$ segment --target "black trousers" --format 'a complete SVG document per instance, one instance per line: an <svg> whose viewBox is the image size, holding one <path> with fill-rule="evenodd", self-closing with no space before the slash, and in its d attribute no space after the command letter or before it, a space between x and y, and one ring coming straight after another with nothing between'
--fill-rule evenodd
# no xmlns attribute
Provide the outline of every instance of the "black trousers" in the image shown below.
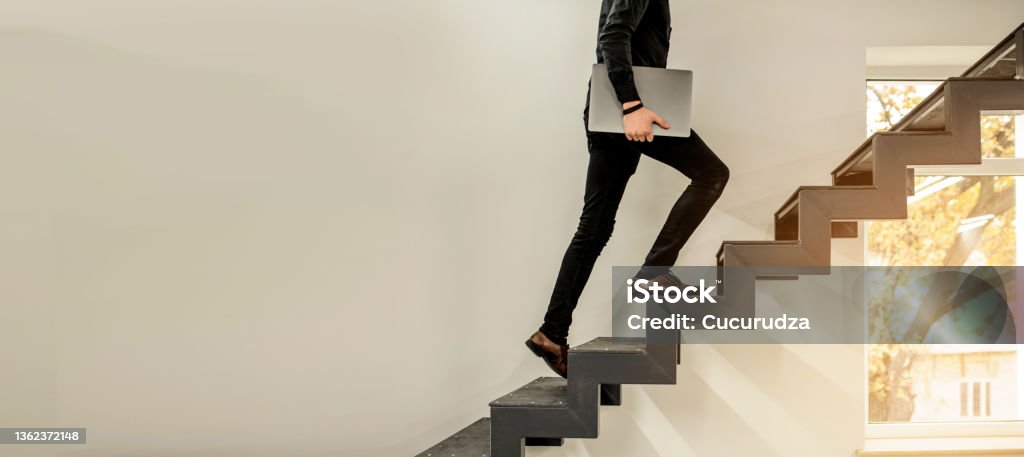
<svg viewBox="0 0 1024 457"><path fill-rule="evenodd" d="M679 252L722 193L729 178L729 169L693 130L688 138L657 137L650 143L629 142L624 135L587 131L589 158L583 210L578 227L564 255L541 331L550 339L559 344L565 344L572 319L572 314L599 255L611 236L617 211L628 181L635 171L642 154L678 170L691 180L672 208L663 227L646 257L640 276L648 279L667 272L677 259Z"/></svg>

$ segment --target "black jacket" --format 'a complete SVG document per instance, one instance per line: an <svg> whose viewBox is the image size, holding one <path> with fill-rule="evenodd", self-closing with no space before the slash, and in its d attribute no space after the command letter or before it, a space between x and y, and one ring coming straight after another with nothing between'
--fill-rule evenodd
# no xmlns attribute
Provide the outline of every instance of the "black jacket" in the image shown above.
<svg viewBox="0 0 1024 457"><path fill-rule="evenodd" d="M606 64L607 69L618 99L623 103L640 99L633 80L632 65L665 68L667 64L671 26L669 0L602 0L598 31L597 62Z"/></svg>

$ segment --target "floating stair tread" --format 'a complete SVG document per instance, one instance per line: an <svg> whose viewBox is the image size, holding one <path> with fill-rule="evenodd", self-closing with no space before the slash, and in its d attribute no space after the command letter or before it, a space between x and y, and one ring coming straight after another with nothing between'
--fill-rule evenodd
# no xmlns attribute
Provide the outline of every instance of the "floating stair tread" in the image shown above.
<svg viewBox="0 0 1024 457"><path fill-rule="evenodd" d="M482 418L477 421L416 456L417 457L486 457L490 455L490 418Z"/></svg>
<svg viewBox="0 0 1024 457"><path fill-rule="evenodd" d="M490 403L490 407L551 408L567 408L567 383L564 378L556 377L541 377Z"/></svg>
<svg viewBox="0 0 1024 457"><path fill-rule="evenodd" d="M759 245L768 246L777 245L781 246L786 245L799 245L799 240L728 240L722 242L718 251L717 256L720 257L724 254L724 250L727 245L744 246L752 246Z"/></svg>
<svg viewBox="0 0 1024 457"><path fill-rule="evenodd" d="M942 130L945 126L944 114L938 117L939 113L944 113L945 101L945 90L947 82L943 82L931 93L927 95L924 99L891 128L890 131L904 131L923 130L915 127L915 125L923 123L928 127L924 129L926 131ZM940 119L928 119L936 116ZM927 121L931 121L935 125L930 125Z"/></svg>
<svg viewBox="0 0 1024 457"><path fill-rule="evenodd" d="M799 245L799 240L728 240L722 242L719 249L716 254L716 258L721 259L724 253L725 245L763 245L767 246L774 245Z"/></svg>
<svg viewBox="0 0 1024 457"><path fill-rule="evenodd" d="M951 135L950 131L942 130L914 131L898 131L894 130L874 133L837 167L833 169L831 173L834 178L849 172L864 171L870 171L872 168L866 165L870 163L867 159L871 158L873 153L873 143L876 137L881 136L934 136Z"/></svg>
<svg viewBox="0 0 1024 457"><path fill-rule="evenodd" d="M874 134L872 134L851 154L839 165L833 169L831 173L834 177L855 169L856 165L863 161L865 157L869 156L872 151L872 143L874 138Z"/></svg>
<svg viewBox="0 0 1024 457"><path fill-rule="evenodd" d="M873 141L878 135L929 135L950 134L944 129L912 130L904 130L932 113L936 105L944 104L944 92L945 82L909 113L889 131L877 132L871 135L850 155L831 172L834 177L848 172L862 169L859 165L871 156ZM980 78L964 78L970 80L977 80ZM950 78L950 80L957 80L957 78ZM991 78L982 78L986 80L991 80Z"/></svg>
<svg viewBox="0 0 1024 457"><path fill-rule="evenodd" d="M798 244L798 241L792 240L727 240L722 242L723 245L783 245Z"/></svg>
<svg viewBox="0 0 1024 457"><path fill-rule="evenodd" d="M646 353L646 345L643 338L625 338L601 337L570 349L570 353L612 353L635 354L642 354Z"/></svg>
<svg viewBox="0 0 1024 457"><path fill-rule="evenodd" d="M789 197L775 214L776 219L788 214L790 210L798 208L797 202L800 192L804 191L823 190L839 190L862 189L873 189L875 186L867 185L847 185L825 186L812 186L799 186Z"/></svg>
<svg viewBox="0 0 1024 457"><path fill-rule="evenodd" d="M951 132L947 131L884 131L882 132L877 132L872 136L936 136L951 135Z"/></svg>
<svg viewBox="0 0 1024 457"><path fill-rule="evenodd" d="M992 76L986 76L964 77L952 77L948 78L948 81L1013 81L1017 79L1012 75L994 75Z"/></svg>
<svg viewBox="0 0 1024 457"><path fill-rule="evenodd" d="M999 72L998 68L1003 62L1010 61L1016 63L1016 54L1010 51L1015 50L1017 43L1017 32L1024 27L1023 23L993 48L983 57L964 72L962 77L981 76ZM1017 73L1013 70L1012 74Z"/></svg>

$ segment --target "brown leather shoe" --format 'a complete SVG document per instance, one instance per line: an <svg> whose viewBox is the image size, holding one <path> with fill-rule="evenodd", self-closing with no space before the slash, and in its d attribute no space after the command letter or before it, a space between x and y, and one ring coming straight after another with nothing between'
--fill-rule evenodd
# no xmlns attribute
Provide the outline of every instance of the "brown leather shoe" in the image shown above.
<svg viewBox="0 0 1024 457"><path fill-rule="evenodd" d="M688 286L682 282L682 280L670 272L666 272L649 280L647 289L649 290L651 285L656 284L664 288L666 287L673 286L678 287L680 290ZM634 278L635 281L638 278Z"/></svg>
<svg viewBox="0 0 1024 457"><path fill-rule="evenodd" d="M540 331L537 331L525 342L526 346L537 356L542 358L548 366L560 376L566 379L567 375L567 356L568 346L556 344Z"/></svg>

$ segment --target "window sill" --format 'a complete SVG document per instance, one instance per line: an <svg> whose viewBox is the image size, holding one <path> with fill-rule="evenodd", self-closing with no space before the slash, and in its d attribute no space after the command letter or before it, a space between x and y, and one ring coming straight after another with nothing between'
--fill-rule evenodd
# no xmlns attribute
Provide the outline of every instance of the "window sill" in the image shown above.
<svg viewBox="0 0 1024 457"><path fill-rule="evenodd" d="M986 422L962 423L945 423L869 424L866 428L866 438L863 449L857 451L858 457L883 457L892 456L911 457L915 456L926 457L944 456L999 457L1017 456L1024 457L1024 422Z"/></svg>
<svg viewBox="0 0 1024 457"><path fill-rule="evenodd" d="M858 457L936 457L941 456L948 457L952 456L989 457L1008 457L1013 456L1024 457L1024 436L990 436L976 435L971 437L947 435L943 436L921 437L878 438L865 440L864 449L856 451Z"/></svg>
<svg viewBox="0 0 1024 457"><path fill-rule="evenodd" d="M884 449L903 448L905 442L914 445L925 445L928 449L941 442L953 444L957 446L944 446L951 449L967 449L982 448L987 449L1024 448L1024 421L987 422L908 423L866 424L865 435L867 439L865 448L871 450L877 447Z"/></svg>
<svg viewBox="0 0 1024 457"><path fill-rule="evenodd" d="M1017 456L1024 457L1024 449L973 449L951 450L917 450L903 449L901 450L858 450L856 454L862 457L917 457L950 456L991 457L995 456L1002 457Z"/></svg>

